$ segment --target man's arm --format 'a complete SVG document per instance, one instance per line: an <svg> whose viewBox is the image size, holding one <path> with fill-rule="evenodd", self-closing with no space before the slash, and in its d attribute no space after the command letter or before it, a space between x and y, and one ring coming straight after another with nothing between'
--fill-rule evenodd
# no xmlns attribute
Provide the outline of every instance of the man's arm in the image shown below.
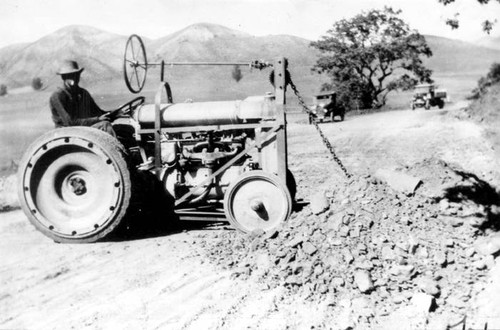
<svg viewBox="0 0 500 330"><path fill-rule="evenodd" d="M101 109L96 103L93 98L90 94L86 89L82 89L83 96L89 107L91 114L99 116L108 113L108 112Z"/></svg>
<svg viewBox="0 0 500 330"><path fill-rule="evenodd" d="M84 98L86 103L87 103L91 114L98 117L99 121L111 120L110 113L110 111L106 111L101 109L94 100L90 93L85 89L82 89L83 95Z"/></svg>
<svg viewBox="0 0 500 330"><path fill-rule="evenodd" d="M54 122L56 127L65 126L71 126L71 119L69 115L64 108L63 103L62 97L61 93L56 92L51 95L49 102L52 115L53 122Z"/></svg>

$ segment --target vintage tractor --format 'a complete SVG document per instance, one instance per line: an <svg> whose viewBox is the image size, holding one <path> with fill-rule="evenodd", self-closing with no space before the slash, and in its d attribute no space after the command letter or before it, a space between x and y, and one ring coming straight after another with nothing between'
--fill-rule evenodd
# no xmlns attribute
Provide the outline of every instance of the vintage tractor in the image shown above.
<svg viewBox="0 0 500 330"><path fill-rule="evenodd" d="M95 129L86 127L71 127L55 129L38 138L25 152L19 168L19 195L22 208L33 225L47 236L58 242L84 243L97 241L115 230L131 210L131 206L135 198L151 199L158 196L140 196L145 193L137 185L141 178L148 177L161 187L162 199L157 203L167 221L172 221L174 217L181 220L229 221L237 230L246 233L258 231L271 235L290 217L296 189L294 178L288 168L285 105L287 59L277 58L272 64L256 61L240 63L176 62L148 63L144 46L140 38L133 34L127 41L124 59L125 82L131 92L139 93L144 85L147 69L152 66L161 66L161 82L153 104L147 104L141 95L114 111L122 116L113 123L119 139ZM252 97L236 101L174 103L169 84L162 79L165 67L176 65L244 65L260 69L272 67L274 71L274 94Z"/></svg>
<svg viewBox="0 0 500 330"><path fill-rule="evenodd" d="M313 103L310 108L311 112L309 116L309 123L311 124L313 120L317 121L322 122L327 118L332 122L334 122L335 117L340 117L341 122L344 120L345 112L344 108L338 105L336 101L336 93L333 91L328 91L313 96Z"/></svg>
<svg viewBox="0 0 500 330"><path fill-rule="evenodd" d="M441 110L444 106L447 98L447 94L446 90L437 90L433 84L422 84L415 86L415 91L410 104L412 110L417 109L415 108L424 107L427 111L431 107L438 106Z"/></svg>

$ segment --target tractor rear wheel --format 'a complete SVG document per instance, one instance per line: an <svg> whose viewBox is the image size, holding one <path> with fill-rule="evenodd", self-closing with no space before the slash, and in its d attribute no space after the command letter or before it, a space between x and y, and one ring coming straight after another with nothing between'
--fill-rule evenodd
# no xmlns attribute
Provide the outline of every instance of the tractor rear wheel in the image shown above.
<svg viewBox="0 0 500 330"><path fill-rule="evenodd" d="M231 185L225 195L224 202L224 208L226 216L231 224L238 230L245 233L250 233L255 230L262 230L267 235L271 235L275 233L283 222L289 218L292 208L292 200L289 190L276 175L267 173L262 171L251 171L244 174L236 181Z"/></svg>
<svg viewBox="0 0 500 330"><path fill-rule="evenodd" d="M124 148L117 140L105 132L89 127L58 128L45 134L32 143L21 160L19 170L18 191L21 205L30 222L40 231L57 242L72 243L84 243L95 242L113 231L120 223L126 213L131 195L131 184L130 175L124 155Z"/></svg>

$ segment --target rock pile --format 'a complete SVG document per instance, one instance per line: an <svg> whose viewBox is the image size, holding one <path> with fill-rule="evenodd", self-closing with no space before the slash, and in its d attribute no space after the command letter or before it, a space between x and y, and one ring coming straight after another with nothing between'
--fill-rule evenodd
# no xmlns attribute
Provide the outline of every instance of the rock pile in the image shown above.
<svg viewBox="0 0 500 330"><path fill-rule="evenodd" d="M485 270L494 266L494 255L498 252L496 243L483 243L475 238L484 233L471 221L463 222L463 216L470 213L469 207L474 207L474 217L483 217L481 205L463 205L458 201L451 201L446 198L442 185L451 188L461 183L445 163L428 162L405 170L419 176L419 168L432 164L432 179L420 175L424 184L411 196L396 191L369 176L350 181L347 185L333 188L325 194L330 200L329 206L323 213L313 212L309 206L294 214L281 231L269 239L260 232L245 235L232 231L221 231L214 240L201 240L208 258L225 269L231 269L234 277L259 281L265 288L286 287L288 295L330 304L333 318L347 305L352 306L348 324L357 325L380 323L399 310L410 310L409 314L419 315L424 323L433 320L454 320L470 311L469 301L483 289Z"/></svg>

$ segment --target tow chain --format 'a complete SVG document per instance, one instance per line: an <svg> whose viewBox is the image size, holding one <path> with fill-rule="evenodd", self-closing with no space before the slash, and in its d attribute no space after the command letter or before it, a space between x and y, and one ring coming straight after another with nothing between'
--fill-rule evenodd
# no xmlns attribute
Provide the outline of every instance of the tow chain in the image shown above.
<svg viewBox="0 0 500 330"><path fill-rule="evenodd" d="M319 125L314 117L311 113L300 94L296 86L292 80L289 72L287 69L286 76L287 82L290 86L297 97L300 105L302 108L303 112L307 114L312 119L312 123L316 129L322 139L323 143L329 151L331 155L340 168L343 172L347 178L351 178L352 176L347 170L342 162L337 155L332 145L319 126Z"/></svg>

